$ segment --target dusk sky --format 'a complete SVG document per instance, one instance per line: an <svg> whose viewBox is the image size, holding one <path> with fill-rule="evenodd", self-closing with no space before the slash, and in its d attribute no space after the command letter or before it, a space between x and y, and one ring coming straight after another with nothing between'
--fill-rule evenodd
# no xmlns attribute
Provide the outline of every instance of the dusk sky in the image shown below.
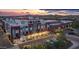
<svg viewBox="0 0 79 59"><path fill-rule="evenodd" d="M72 15L79 15L79 9L45 9L50 11L49 12L53 14L54 15L55 14L59 14L57 15L61 14Z"/></svg>
<svg viewBox="0 0 79 59"><path fill-rule="evenodd" d="M0 9L0 15L4 16L9 15L20 15L33 14L40 14L45 15L49 14L56 15L79 15L79 9L45 9L41 10L37 9Z"/></svg>

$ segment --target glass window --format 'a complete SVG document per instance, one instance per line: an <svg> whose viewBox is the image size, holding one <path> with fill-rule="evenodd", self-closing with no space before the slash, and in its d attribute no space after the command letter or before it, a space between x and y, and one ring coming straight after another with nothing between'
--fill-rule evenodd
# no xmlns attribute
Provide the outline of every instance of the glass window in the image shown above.
<svg viewBox="0 0 79 59"><path fill-rule="evenodd" d="M28 31L28 27L27 26L25 30Z"/></svg>
<svg viewBox="0 0 79 59"><path fill-rule="evenodd" d="M29 21L29 23L32 23L32 21Z"/></svg>
<svg viewBox="0 0 79 59"><path fill-rule="evenodd" d="M21 24L25 24L25 21L21 21Z"/></svg>
<svg viewBox="0 0 79 59"><path fill-rule="evenodd" d="M23 31L28 31L28 27L25 26L23 27L22 28Z"/></svg>

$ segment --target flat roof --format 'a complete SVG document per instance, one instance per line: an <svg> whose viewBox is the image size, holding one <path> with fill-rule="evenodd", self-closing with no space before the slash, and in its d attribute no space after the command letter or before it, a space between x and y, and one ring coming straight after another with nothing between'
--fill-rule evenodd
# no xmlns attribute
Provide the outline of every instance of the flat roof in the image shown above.
<svg viewBox="0 0 79 59"><path fill-rule="evenodd" d="M46 22L59 22L56 20L43 20Z"/></svg>
<svg viewBox="0 0 79 59"><path fill-rule="evenodd" d="M64 23L70 23L74 21L66 20L62 20L59 22Z"/></svg>
<svg viewBox="0 0 79 59"><path fill-rule="evenodd" d="M57 25L61 25L61 23L53 23L49 25L54 25L52 26Z"/></svg>
<svg viewBox="0 0 79 59"><path fill-rule="evenodd" d="M9 24L11 26L27 26L28 25L27 20L3 20L4 22Z"/></svg>

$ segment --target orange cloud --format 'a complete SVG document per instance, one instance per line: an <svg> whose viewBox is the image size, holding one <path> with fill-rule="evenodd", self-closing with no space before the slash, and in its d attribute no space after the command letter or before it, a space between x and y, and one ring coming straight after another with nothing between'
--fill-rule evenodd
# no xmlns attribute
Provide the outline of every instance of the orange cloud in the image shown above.
<svg viewBox="0 0 79 59"><path fill-rule="evenodd" d="M25 15L29 14L34 15L47 15L48 13L47 12L43 10L33 9L1 9L0 12L3 12L4 14L7 13L11 13L9 14L14 13L16 14L14 15L18 14L16 15Z"/></svg>

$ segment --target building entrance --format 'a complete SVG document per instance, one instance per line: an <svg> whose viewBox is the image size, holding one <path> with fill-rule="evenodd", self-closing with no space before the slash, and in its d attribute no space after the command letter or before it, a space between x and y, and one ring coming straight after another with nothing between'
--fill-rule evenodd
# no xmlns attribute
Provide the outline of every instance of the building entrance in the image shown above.
<svg viewBox="0 0 79 59"><path fill-rule="evenodd" d="M13 39L17 39L20 38L20 27L13 27L11 32L12 36Z"/></svg>

